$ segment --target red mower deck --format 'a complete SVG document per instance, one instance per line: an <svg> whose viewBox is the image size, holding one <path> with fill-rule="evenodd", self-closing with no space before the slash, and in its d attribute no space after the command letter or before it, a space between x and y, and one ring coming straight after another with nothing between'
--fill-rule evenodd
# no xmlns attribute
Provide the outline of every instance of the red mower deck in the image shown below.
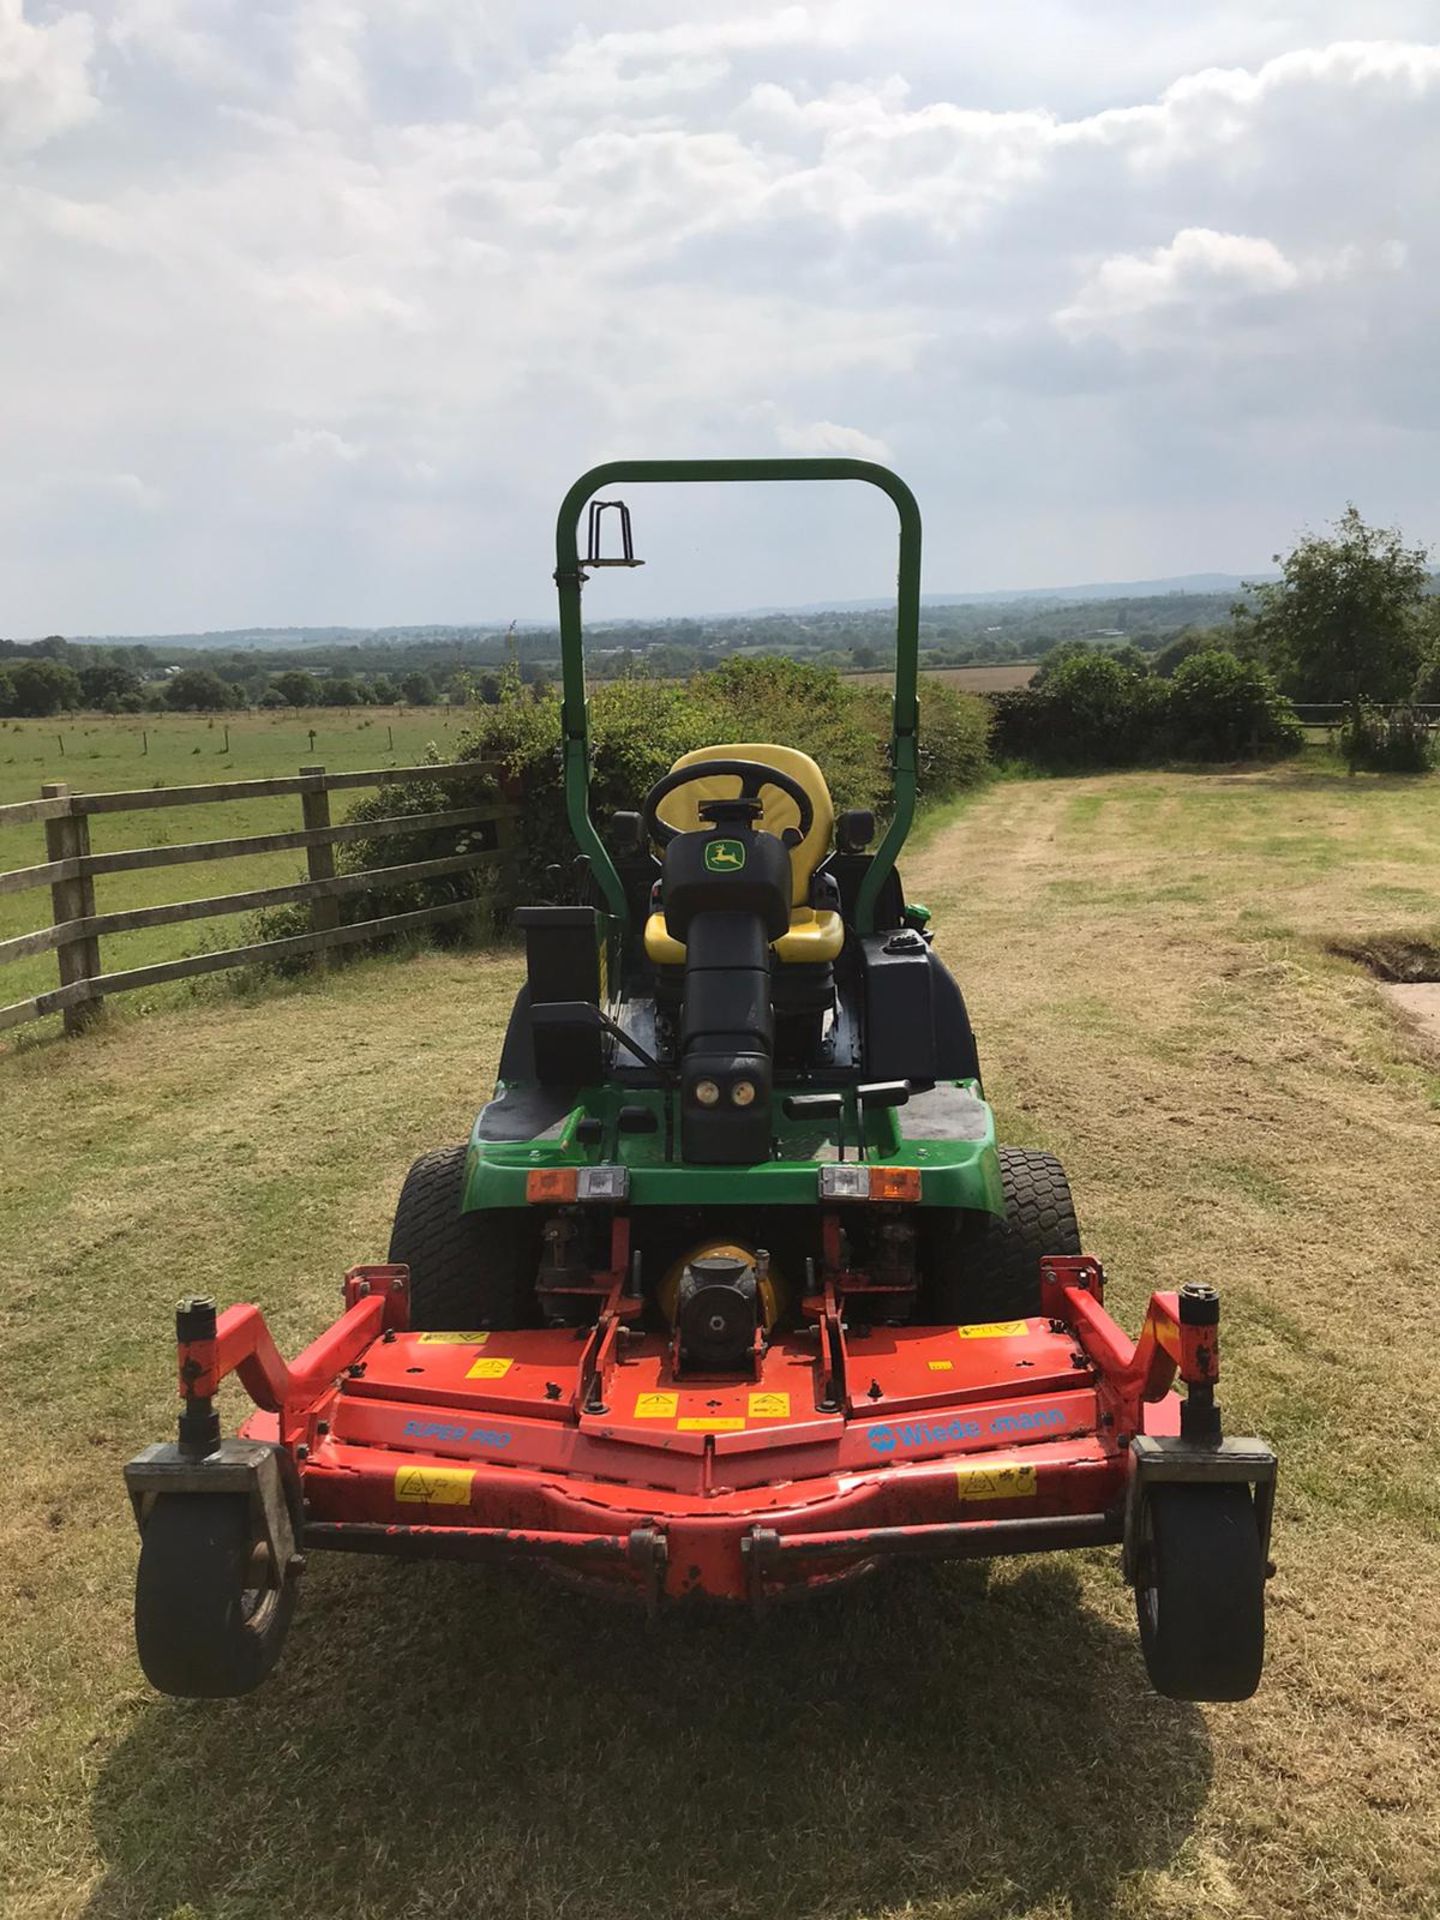
<svg viewBox="0 0 1440 1920"><path fill-rule="evenodd" d="M1154 1293L1139 1341L1132 1344L1103 1309L1103 1271L1090 1258L1045 1261L1041 1318L961 1327L846 1328L833 1295L818 1301L807 1327L757 1351L749 1379L676 1374L671 1341L627 1327L618 1290L593 1328L497 1332L408 1332L406 1270L365 1266L347 1275L345 1314L290 1367L280 1359L257 1308L189 1307L178 1352L186 1428L214 1442L213 1397L223 1376L236 1372L259 1406L240 1437L285 1452L301 1491L296 1543L312 1548L539 1561L565 1574L658 1600L694 1595L756 1603L791 1589L833 1584L895 1556L985 1557L1122 1541L1132 1482L1175 1472L1256 1483L1253 1444L1182 1438L1182 1426L1207 1426L1219 1364L1212 1292ZM170 1484L186 1453L184 1441L133 1463L132 1490ZM1268 1536L1268 1478L1261 1527Z"/></svg>

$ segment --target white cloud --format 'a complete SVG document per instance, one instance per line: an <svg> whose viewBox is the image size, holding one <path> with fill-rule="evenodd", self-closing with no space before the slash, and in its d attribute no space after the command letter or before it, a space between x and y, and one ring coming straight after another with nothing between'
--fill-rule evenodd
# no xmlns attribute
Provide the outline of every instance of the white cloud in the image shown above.
<svg viewBox="0 0 1440 1920"><path fill-rule="evenodd" d="M364 450L330 429L296 427L276 450L277 456L286 461L327 465L350 465L361 459Z"/></svg>
<svg viewBox="0 0 1440 1920"><path fill-rule="evenodd" d="M90 80L94 37L91 19L79 12L63 12L46 26L26 21L24 0L0 0L0 154L29 151L88 120L99 107Z"/></svg>
<svg viewBox="0 0 1440 1920"><path fill-rule="evenodd" d="M1070 304L1055 315L1060 326L1075 331L1101 328L1162 309L1184 306L1210 312L1219 304L1244 298L1286 293L1298 285L1302 275L1270 240L1191 227L1178 233L1170 244L1142 254L1122 254L1103 261Z"/></svg>
<svg viewBox="0 0 1440 1920"><path fill-rule="evenodd" d="M0 452L0 556L16 630L545 611L546 523L569 475L602 455L802 449L892 458L930 507L935 586L1250 564L1352 494L1428 537L1439 398L1429 369L1440 298L1440 47L1414 37L1424 9L1410 0L1370 0L1376 41L1344 40L1340 0L1313 0L1313 40L1275 0L1217 0L1162 16L1132 0L1034 0L1029 21L926 1L835 0L807 6L618 0L590 31L553 0L272 0L111 0L45 11L0 0L0 353L10 371ZM820 519L796 541L761 546L752 580L702 556L686 587L694 605L815 596L789 569L823 560L841 597L873 590L861 541L827 548ZM102 491L29 499L33 446L44 443L58 473L141 474L166 504L97 568L72 563L107 508ZM675 596L649 568L622 583L630 612Z"/></svg>
<svg viewBox="0 0 1440 1920"><path fill-rule="evenodd" d="M778 444L788 453L807 455L833 455L886 463L892 459L892 452L885 442L857 428L825 420L804 424L777 424L775 435Z"/></svg>

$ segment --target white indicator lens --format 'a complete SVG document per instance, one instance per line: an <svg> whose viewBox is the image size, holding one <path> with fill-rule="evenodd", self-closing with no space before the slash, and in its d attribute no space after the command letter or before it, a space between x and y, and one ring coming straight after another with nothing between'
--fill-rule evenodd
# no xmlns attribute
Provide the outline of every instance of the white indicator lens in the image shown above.
<svg viewBox="0 0 1440 1920"><path fill-rule="evenodd" d="M734 1104L740 1107L747 1107L754 1102L756 1095L756 1088L753 1082L746 1080L739 1080L731 1087L731 1099Z"/></svg>
<svg viewBox="0 0 1440 1920"><path fill-rule="evenodd" d="M701 1106L714 1107L720 1101L720 1089L713 1080L705 1079L696 1082L692 1091L695 1099Z"/></svg>
<svg viewBox="0 0 1440 1920"><path fill-rule="evenodd" d="M819 1183L822 1198L838 1199L867 1199L869 1194L869 1168L863 1166L833 1165L820 1168Z"/></svg>

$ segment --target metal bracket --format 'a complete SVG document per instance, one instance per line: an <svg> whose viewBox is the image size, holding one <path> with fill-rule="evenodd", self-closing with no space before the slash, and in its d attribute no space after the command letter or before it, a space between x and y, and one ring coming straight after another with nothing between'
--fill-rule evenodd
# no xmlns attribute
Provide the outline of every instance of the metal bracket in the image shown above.
<svg viewBox="0 0 1440 1920"><path fill-rule="evenodd" d="M1126 1500L1122 1564L1125 1577L1132 1585L1136 1576L1140 1507L1149 1487L1159 1484L1245 1484L1252 1488L1262 1558L1268 1569L1274 1498L1278 1462L1274 1448L1258 1437L1227 1437L1207 1445L1172 1436L1135 1435L1128 1450L1131 1471Z"/></svg>
<svg viewBox="0 0 1440 1920"><path fill-rule="evenodd" d="M634 556L629 507L621 500L592 500L589 509L587 528L587 554L581 565L585 568L621 567L632 568L645 564ZM601 553L603 518L606 512L612 510L618 511L622 552L619 556L603 557Z"/></svg>
<svg viewBox="0 0 1440 1920"><path fill-rule="evenodd" d="M780 1538L778 1531L756 1524L742 1538L740 1544L746 1579L747 1595L753 1613L757 1616L765 1611L768 1601L767 1576L779 1558Z"/></svg>
<svg viewBox="0 0 1440 1920"><path fill-rule="evenodd" d="M123 1474L138 1529L143 1533L154 1496L164 1494L224 1494L248 1499L256 1531L263 1535L277 1570L293 1569L299 1557L297 1539L301 1501L298 1474L289 1452L271 1443L235 1438L222 1439L217 1450L201 1459L185 1454L175 1442L152 1444L124 1465Z"/></svg>
<svg viewBox="0 0 1440 1920"><path fill-rule="evenodd" d="M656 1617L663 1594L669 1554L667 1537L659 1527L650 1522L631 1528L627 1544L627 1556L631 1564L642 1569L644 1581L644 1599L647 1615L652 1620Z"/></svg>

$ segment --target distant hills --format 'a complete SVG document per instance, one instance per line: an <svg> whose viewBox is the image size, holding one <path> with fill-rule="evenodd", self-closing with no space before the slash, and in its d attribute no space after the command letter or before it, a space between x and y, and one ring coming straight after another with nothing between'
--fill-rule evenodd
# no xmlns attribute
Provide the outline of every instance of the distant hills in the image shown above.
<svg viewBox="0 0 1440 1920"><path fill-rule="evenodd" d="M503 619L376 627L334 626L255 628L147 634L70 635L79 644L95 646L142 645L189 652L215 650L280 653L349 646L401 646L503 636L509 623ZM1189 596L1209 598L1238 595L1248 580L1275 577L1267 572L1252 575L1206 572L1147 580L981 591L939 591L922 594L922 605L928 609L971 606L996 608L1077 605L1090 602ZM894 604L881 598L758 607L727 614L650 615L631 620L595 622L596 627L660 627L672 620L707 624L880 612ZM528 633L553 630L551 622L519 621L515 627Z"/></svg>
<svg viewBox="0 0 1440 1920"><path fill-rule="evenodd" d="M1039 602L1075 604L1089 601L1152 598L1179 595L1195 596L1238 595L1248 583L1277 578L1273 571L1242 575L1209 572L1139 581L1088 583L1068 586L980 591L925 592L920 596L923 607L1035 604ZM733 618L877 610L892 606L892 599L862 599L748 609Z"/></svg>

